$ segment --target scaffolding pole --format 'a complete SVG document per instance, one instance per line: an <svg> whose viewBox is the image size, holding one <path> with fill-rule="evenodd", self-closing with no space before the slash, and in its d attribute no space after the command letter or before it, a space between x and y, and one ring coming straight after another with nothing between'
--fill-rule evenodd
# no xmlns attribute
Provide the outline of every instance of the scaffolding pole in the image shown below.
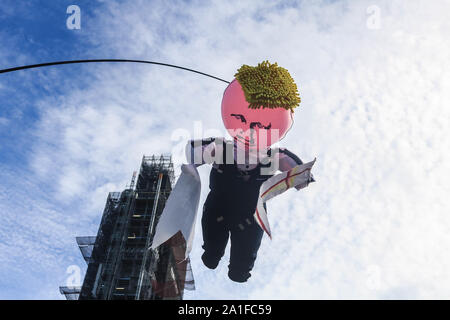
<svg viewBox="0 0 450 320"><path fill-rule="evenodd" d="M149 230L147 236L146 246L144 248L144 255L141 267L141 271L140 272L138 285L136 293L136 300L140 299L141 290L144 277L146 263L149 251L149 250L146 249L149 248L151 243L152 237L153 227L156 215L156 211L158 206L158 201L160 193L163 176L163 173L159 173L159 175L156 193L154 204L152 210L151 222L149 226Z"/></svg>

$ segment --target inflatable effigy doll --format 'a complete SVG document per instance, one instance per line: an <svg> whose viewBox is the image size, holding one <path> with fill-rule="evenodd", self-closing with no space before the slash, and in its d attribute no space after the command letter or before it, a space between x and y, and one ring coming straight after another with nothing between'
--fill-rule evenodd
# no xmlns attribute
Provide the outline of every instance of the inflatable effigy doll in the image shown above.
<svg viewBox="0 0 450 320"><path fill-rule="evenodd" d="M186 148L187 163L181 166L182 171L160 217L152 244L154 249L180 230L186 240L186 258L191 250L201 189L201 183L197 167L208 163L212 166L209 178L209 192L202 210L203 253L201 258L205 266L215 270L224 254L227 243L231 242L228 277L235 282L245 282L250 278L264 232L271 238L271 232L267 216L266 202L276 196L291 188L302 189L314 180L311 169L315 161L304 163L292 152L285 148L271 147L285 136L293 124L293 112L300 102L297 86L287 70L265 60L256 67L245 65L238 69L234 79L224 91L221 108L223 123L233 140L228 140L223 137L215 137L188 141Z"/></svg>

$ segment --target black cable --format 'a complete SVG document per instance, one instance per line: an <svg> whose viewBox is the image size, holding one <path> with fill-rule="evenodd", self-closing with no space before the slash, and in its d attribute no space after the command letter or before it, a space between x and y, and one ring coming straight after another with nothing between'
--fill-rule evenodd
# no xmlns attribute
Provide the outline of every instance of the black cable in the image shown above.
<svg viewBox="0 0 450 320"><path fill-rule="evenodd" d="M163 63L143 60L116 59L92 59L88 60L78 60L60 61L43 63L16 67L5 69L0 69L0 73L6 73L21 70L36 68L57 65L69 64L84 63L90 63L95 62L93 63L104 62L125 62L138 63L153 64L171 67L181 69L192 72L200 74L229 84L230 82L222 79L202 72L187 68L170 64Z"/></svg>

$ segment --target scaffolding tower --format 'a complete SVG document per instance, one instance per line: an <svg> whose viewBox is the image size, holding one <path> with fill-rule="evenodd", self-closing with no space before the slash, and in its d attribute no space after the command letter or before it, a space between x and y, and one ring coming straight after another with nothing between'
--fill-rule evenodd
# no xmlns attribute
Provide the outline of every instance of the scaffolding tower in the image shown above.
<svg viewBox="0 0 450 320"><path fill-rule="evenodd" d="M137 180L134 172L130 186L122 192L109 192L97 236L77 237L76 241L83 256L88 265L85 277L81 288L67 287L60 287L60 292L65 295L67 299L98 299L111 300L115 299L138 300L182 299L184 290L194 290L194 282L189 260L184 258L186 247L185 239L180 232L167 241L156 249L150 248L157 223L174 184L174 171L171 156L143 156Z"/></svg>

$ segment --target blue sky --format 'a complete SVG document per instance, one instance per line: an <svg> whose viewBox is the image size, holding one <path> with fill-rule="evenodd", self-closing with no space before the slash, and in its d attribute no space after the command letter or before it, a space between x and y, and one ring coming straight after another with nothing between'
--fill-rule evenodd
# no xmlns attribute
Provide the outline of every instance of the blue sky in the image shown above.
<svg viewBox="0 0 450 320"><path fill-rule="evenodd" d="M2 1L0 8L0 68L66 59L103 58L145 59L185 66L230 80L242 64L254 65L267 59L288 69L299 86L302 103L295 115L295 125L281 143L307 162L317 156L314 174L317 183L299 192L288 192L267 205L274 239L264 238L250 283L242 285L229 282L226 275L228 252L217 271L207 270L201 263L201 233L198 229L191 257L197 290L186 294L190 299L391 298L448 298L450 294L450 259L444 253L450 250L448 205L445 200L450 191L448 182L450 117L446 103L450 97L448 68L450 23L445 15L450 9L446 1L310 1L306 2L218 1L48 1ZM191 73L155 66L101 64L61 66L0 75L0 281L0 299L62 299L57 286L66 284L69 266L76 265L84 272L85 266L75 242L75 236L96 234L107 192L123 190L144 154L175 153L183 141L176 140L177 129L191 132L200 123L204 137L225 132L219 113L224 83ZM66 29L66 8L73 3L81 8L81 30ZM205 186L210 168L199 168ZM183 161L175 156L176 166ZM204 187L201 200L207 196Z"/></svg>
<svg viewBox="0 0 450 320"><path fill-rule="evenodd" d="M56 96L64 94L64 88L72 73L82 74L83 68L63 68L48 70L34 70L18 74L5 74L1 81L0 98L2 102L0 117L4 123L0 128L0 162L2 181L2 215L5 219L2 225L2 262L1 273L3 277L0 296L4 299L20 299L59 298L58 290L49 289L58 282L65 283L65 270L71 263L84 267L72 245L61 245L61 239L44 240L52 229L41 232L47 218L54 221L51 216L34 222L35 215L42 216L46 210L62 212L74 210L77 206L73 204L55 203L50 193L52 186L49 180L34 179L30 164L32 157L31 151L36 141L35 132L37 123L41 120L41 113L35 103L43 96ZM71 1L7 1L2 3L0 10L0 28L2 47L2 68L12 66L78 58L83 56L84 50L91 47L86 41L87 27L80 30L68 30L65 22L67 18L66 9ZM89 13L99 7L99 3L91 1L81 1L77 3L90 10L83 11L83 22L89 22ZM55 257L61 266L44 266L39 262L46 259L50 256ZM60 214L58 223L64 223L64 215ZM70 236L66 240L74 244L74 237ZM85 83L79 82L74 86L83 87ZM59 275L58 279L54 277L56 268ZM14 239L15 235L20 236L16 243ZM32 249L28 243L37 244ZM24 245L28 254L24 257ZM75 234L68 228L69 235Z"/></svg>

